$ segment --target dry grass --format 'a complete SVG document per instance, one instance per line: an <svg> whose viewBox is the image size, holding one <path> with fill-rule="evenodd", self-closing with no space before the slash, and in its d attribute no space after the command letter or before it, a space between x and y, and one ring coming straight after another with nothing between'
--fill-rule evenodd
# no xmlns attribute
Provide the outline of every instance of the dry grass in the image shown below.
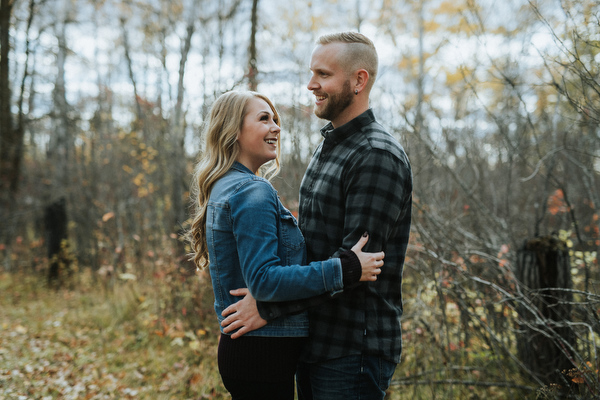
<svg viewBox="0 0 600 400"><path fill-rule="evenodd" d="M45 289L39 280L30 276L3 274L0 281L0 399L109 399L114 398L185 399L223 399L228 397L221 384L216 365L217 330L207 329L189 330L181 320L168 321L155 313L158 305L137 294L151 289L144 290L134 282L122 282L109 293L96 289L54 291Z"/></svg>
<svg viewBox="0 0 600 400"><path fill-rule="evenodd" d="M209 283L201 277L173 278L180 275L173 271L156 275L143 284L133 280L120 280L111 285L93 276L88 269L77 274L77 282L71 283L75 290L49 290L42 280L31 274L0 274L0 395L0 399L224 399L229 398L221 382L216 363L218 328L212 309L212 293ZM394 379L435 380L450 375L440 363L440 350L425 336L415 334L407 314L405 337L404 361L398 368ZM504 389L456 384L412 384L391 386L387 400L420 399L505 399L508 393ZM494 371L468 371L465 380L476 380ZM438 370L437 376L422 376L422 370ZM487 356L482 354L482 367ZM411 299L406 302L411 308Z"/></svg>

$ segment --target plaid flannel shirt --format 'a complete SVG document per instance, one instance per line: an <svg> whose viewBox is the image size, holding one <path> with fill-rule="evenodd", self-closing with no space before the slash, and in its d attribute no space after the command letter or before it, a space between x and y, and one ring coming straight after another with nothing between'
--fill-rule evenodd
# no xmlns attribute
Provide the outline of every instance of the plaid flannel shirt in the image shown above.
<svg viewBox="0 0 600 400"><path fill-rule="evenodd" d="M348 123L334 130L330 123L321 130L324 140L316 150L306 172L300 188L299 223L307 244L308 261L325 260L351 248L366 230L371 236L363 251L385 251L384 267L376 282L364 282L333 297L326 295L304 301L281 303L263 303L258 306L262 316L267 319L286 313L298 311L309 306L309 342L302 358L305 362L316 362L351 355L362 354L379 357L399 363L402 349L401 324L400 319L403 313L401 288L403 267L410 231L412 196L412 173L409 161L401 145L376 121L372 110L368 110Z"/></svg>

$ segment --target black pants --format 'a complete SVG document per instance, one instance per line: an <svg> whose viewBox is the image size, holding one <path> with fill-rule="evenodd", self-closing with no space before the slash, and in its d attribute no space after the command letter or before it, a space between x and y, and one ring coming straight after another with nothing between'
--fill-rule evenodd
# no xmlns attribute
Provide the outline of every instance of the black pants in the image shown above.
<svg viewBox="0 0 600 400"><path fill-rule="evenodd" d="M294 400L294 378L299 356L307 338L273 337L260 337L246 336L236 339L231 339L229 335L222 334L219 342L218 355L218 361L219 369L224 385L231 395L233 400Z"/></svg>

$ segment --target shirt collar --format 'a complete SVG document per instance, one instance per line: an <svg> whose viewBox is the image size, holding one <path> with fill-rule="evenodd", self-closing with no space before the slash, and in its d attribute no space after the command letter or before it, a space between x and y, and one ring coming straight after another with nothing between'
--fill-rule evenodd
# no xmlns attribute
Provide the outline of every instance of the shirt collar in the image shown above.
<svg viewBox="0 0 600 400"><path fill-rule="evenodd" d="M371 108L369 109L340 127L334 129L333 126L330 122L321 129L321 135L328 141L332 141L337 143L354 133L361 131L364 126L366 126L375 121L375 117Z"/></svg>

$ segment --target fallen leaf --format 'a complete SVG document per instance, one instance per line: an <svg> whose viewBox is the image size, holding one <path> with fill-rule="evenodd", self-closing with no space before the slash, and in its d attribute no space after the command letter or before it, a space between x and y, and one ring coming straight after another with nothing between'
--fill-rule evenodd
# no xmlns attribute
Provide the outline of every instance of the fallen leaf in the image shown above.
<svg viewBox="0 0 600 400"><path fill-rule="evenodd" d="M15 332L21 334L26 334L28 332L27 328L21 325L17 325L15 328Z"/></svg>
<svg viewBox="0 0 600 400"><path fill-rule="evenodd" d="M102 217L102 221L105 222L106 222L115 216L114 212L107 212L109 213L105 213Z"/></svg>

